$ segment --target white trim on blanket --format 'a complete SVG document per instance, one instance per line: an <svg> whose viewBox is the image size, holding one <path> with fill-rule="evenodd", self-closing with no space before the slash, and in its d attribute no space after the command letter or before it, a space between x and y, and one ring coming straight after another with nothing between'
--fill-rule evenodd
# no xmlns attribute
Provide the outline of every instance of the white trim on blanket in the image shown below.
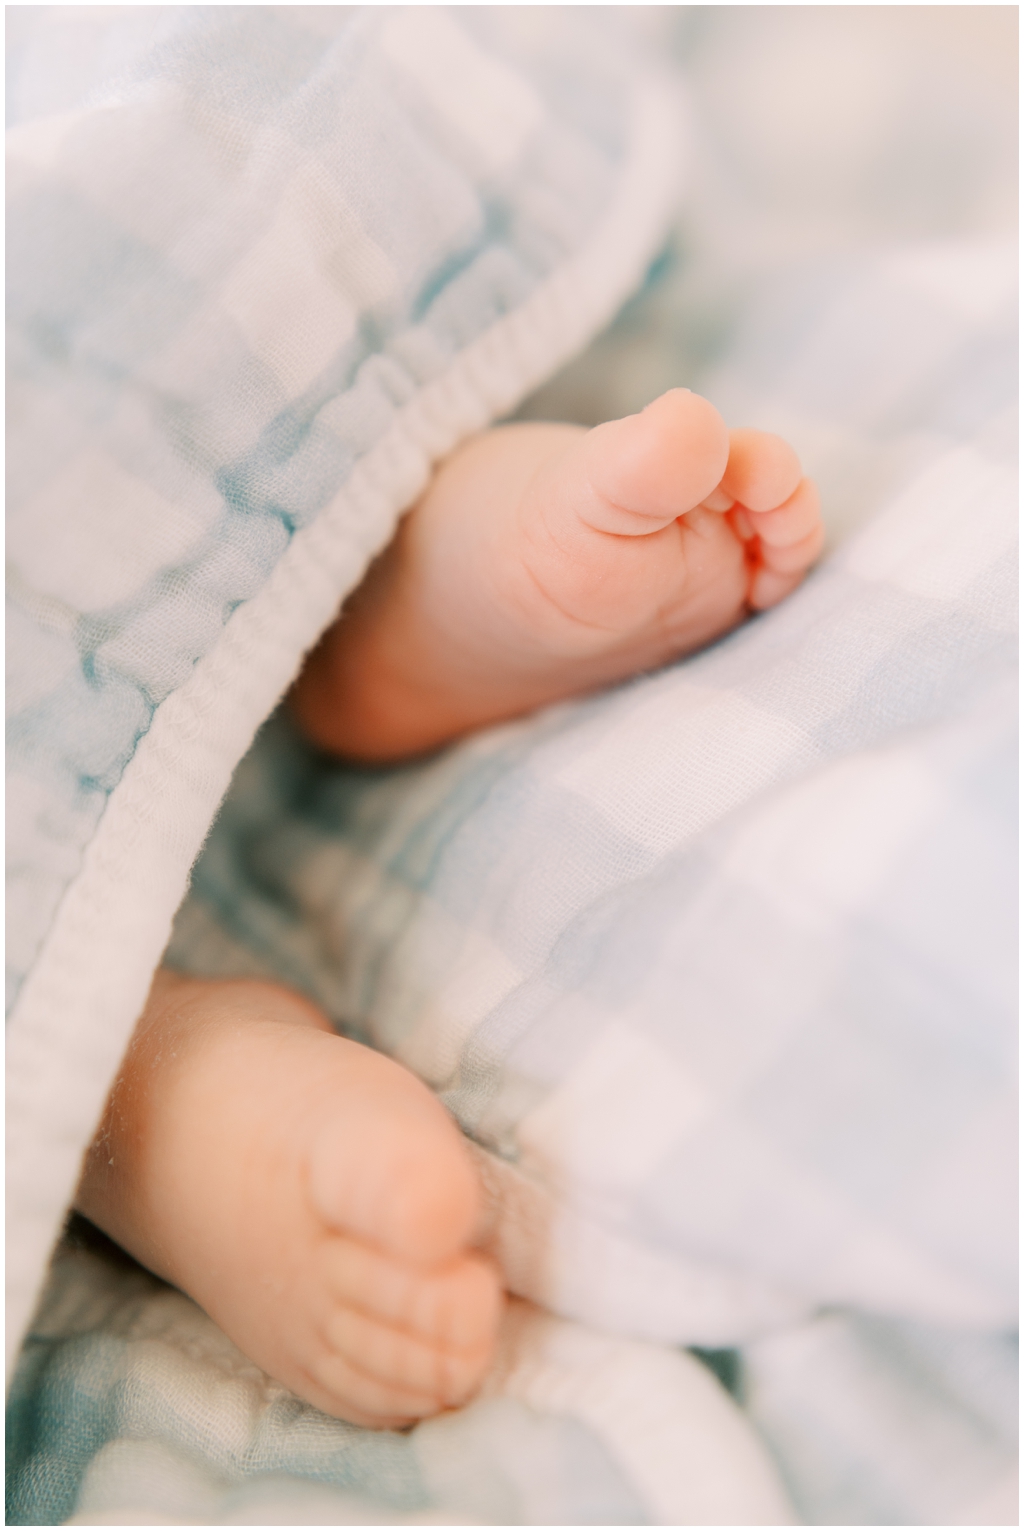
<svg viewBox="0 0 1024 1531"><path fill-rule="evenodd" d="M195 861L236 765L298 671L299 664L391 533L397 517L425 485L432 464L468 435L509 410L593 337L640 281L668 226L678 188L677 156L682 137L676 91L656 76L645 79L637 93L631 142L615 198L587 248L566 264L516 311L495 324L413 399L314 524L296 535L264 589L233 614L212 650L197 664L188 681L161 705L114 792L9 1019L7 1060L7 1369L8 1381L112 1078L142 1007Z"/></svg>

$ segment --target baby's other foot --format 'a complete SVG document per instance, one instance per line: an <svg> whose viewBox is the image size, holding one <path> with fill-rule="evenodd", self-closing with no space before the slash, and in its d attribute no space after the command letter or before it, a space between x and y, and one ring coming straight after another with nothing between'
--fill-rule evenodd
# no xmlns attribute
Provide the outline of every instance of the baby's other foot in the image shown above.
<svg viewBox="0 0 1024 1531"><path fill-rule="evenodd" d="M162 973L158 978L89 1159L77 1206L145 1264L192 1296L251 1360L319 1409L361 1425L396 1427L464 1402L476 1391L490 1362L502 1300L496 1269L470 1247L482 1197L462 1137L436 1099L413 1075L390 1060L332 1033L323 1017L297 995L264 983L202 983Z"/></svg>
<svg viewBox="0 0 1024 1531"><path fill-rule="evenodd" d="M728 631L752 611L773 605L794 589L820 552L823 540L817 491L784 440L755 430L729 431L712 404L679 388L663 395L641 413L585 431L573 426L526 424L503 427L472 439L442 464L426 493L310 659L292 695L297 718L316 744L354 758L380 762L427 750L476 727L603 686L694 651Z"/></svg>

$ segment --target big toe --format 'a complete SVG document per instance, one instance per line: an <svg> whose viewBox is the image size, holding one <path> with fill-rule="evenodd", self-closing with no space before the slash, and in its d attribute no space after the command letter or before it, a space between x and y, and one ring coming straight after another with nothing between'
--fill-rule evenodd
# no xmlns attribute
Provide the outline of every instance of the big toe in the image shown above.
<svg viewBox="0 0 1024 1531"><path fill-rule="evenodd" d="M310 1154L310 1189L317 1212L332 1230L361 1238L397 1259L428 1267L452 1258L470 1242L482 1206L478 1179L458 1129L432 1093L407 1070L380 1055L368 1054L363 1094L354 1101L340 1103L336 1114L316 1131Z"/></svg>
<svg viewBox="0 0 1024 1531"><path fill-rule="evenodd" d="M720 414L707 400L681 387L664 393L638 414L603 424L589 433L582 443L587 481L591 491L590 504L582 509L585 519L598 530L628 535L649 533L692 510L721 482L729 457L729 435Z"/></svg>
<svg viewBox="0 0 1024 1531"><path fill-rule="evenodd" d="M378 1201L375 1208L370 1208L363 1228L370 1235L376 1225L380 1244L396 1256L428 1267L448 1259L469 1244L480 1209L479 1187L467 1153L455 1133L439 1130L435 1133L424 1132L416 1145L404 1143L383 1155L376 1179Z"/></svg>

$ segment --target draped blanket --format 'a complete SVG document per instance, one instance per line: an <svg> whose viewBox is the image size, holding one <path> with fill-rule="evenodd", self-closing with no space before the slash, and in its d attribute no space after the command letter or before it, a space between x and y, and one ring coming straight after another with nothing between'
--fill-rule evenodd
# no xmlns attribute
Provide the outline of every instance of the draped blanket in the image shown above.
<svg viewBox="0 0 1024 1531"><path fill-rule="evenodd" d="M833 527L830 553L797 596L701 655L588 700L488 731L424 763L388 772L345 769L308 750L275 707L302 659L446 450L516 404L593 336L643 277L669 229L689 134L679 84L652 65L623 14L551 8L168 8L24 13L13 26L10 142L11 354L8 1055L9 1521L24 1524L1000 1523L1012 1505L1014 1265L1014 252L991 238L911 244L754 285L718 364L695 377L661 321L633 349L640 377L699 385L730 418L785 430L822 481ZM359 1431L304 1405L248 1363L193 1304L79 1230L49 1259L119 1057L167 943L171 964L196 973L267 975L309 993L341 1030L397 1057L436 1089L472 1143L491 1205L491 1248L517 1298L482 1398L407 1435ZM641 301L656 307L687 267L677 243Z"/></svg>

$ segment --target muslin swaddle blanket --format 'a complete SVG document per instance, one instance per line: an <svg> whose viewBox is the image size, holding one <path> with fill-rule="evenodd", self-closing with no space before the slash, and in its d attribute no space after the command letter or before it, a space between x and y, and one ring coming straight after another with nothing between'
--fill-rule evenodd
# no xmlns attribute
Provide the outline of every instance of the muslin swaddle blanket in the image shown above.
<svg viewBox="0 0 1024 1531"><path fill-rule="evenodd" d="M328 767L273 716L231 778L312 643L445 450L516 403L593 335L640 280L666 235L686 132L675 85L650 65L623 15L548 8L163 8L21 14L12 32L9 834L9 1520L15 1523L728 1523L999 1520L1012 1459L1007 1332L1015 1318L1007 1144L1011 1114L1012 471L1006 350L1015 265L998 247L925 249L819 276L815 324L753 314L706 391L735 419L784 414L841 459L843 439L884 449L870 524L840 547L793 601L698 658L600 697L490 732L424 764L385 774ZM343 1029L399 1057L437 1089L473 1142L493 1205L492 1246L517 1294L498 1363L480 1401L405 1435L369 1433L323 1417L252 1368L190 1301L104 1250L66 1243L31 1317L95 1119L177 912L169 960L198 972L264 973L301 986ZM857 380L910 336L928 335L918 374L904 363L871 416Z"/></svg>
<svg viewBox="0 0 1024 1531"><path fill-rule="evenodd" d="M19 1334L88 1132L166 936L193 860L235 764L311 643L425 479L433 459L516 400L601 324L639 278L663 231L672 194L674 126L664 94L621 59L613 38L577 51L575 27L556 17L372 10L314 29L275 10L156 9L119 18L91 11L28 19L15 39L11 156L13 453L9 540L14 569L10 745L15 913L9 943L12 1210L17 1222L12 1323Z"/></svg>

